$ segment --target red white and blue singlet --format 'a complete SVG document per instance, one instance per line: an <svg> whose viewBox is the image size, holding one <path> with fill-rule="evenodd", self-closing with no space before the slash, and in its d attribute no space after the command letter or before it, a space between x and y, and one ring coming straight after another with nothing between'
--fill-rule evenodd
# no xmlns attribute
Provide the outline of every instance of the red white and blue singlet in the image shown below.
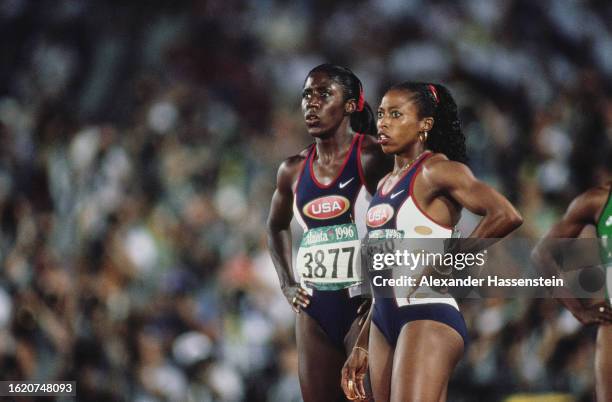
<svg viewBox="0 0 612 402"><path fill-rule="evenodd" d="M416 178L426 160L434 154L426 152L419 157L390 190L383 192L384 184L388 177L385 178L372 199L367 214L366 221L368 236L377 238L396 237L411 239L422 238L443 239L452 237L454 228L435 222L418 204L413 194ZM457 303L454 298L440 295L436 297L384 298L375 298L373 320L376 325L383 333L390 345L395 346L397 339L402 328L408 322L418 320L435 320L446 324L457 330L467 345L467 329Z"/></svg>
<svg viewBox="0 0 612 402"><path fill-rule="evenodd" d="M419 238L423 237L438 238L451 238L454 228L437 223L425 213L415 200L413 196L413 189L416 177L424 161L430 157L433 153L427 152L418 158L393 187L385 193L383 191L384 183L388 178L384 179L383 183L373 197L367 212L366 223L369 235L379 230L389 229L400 231L404 238Z"/></svg>

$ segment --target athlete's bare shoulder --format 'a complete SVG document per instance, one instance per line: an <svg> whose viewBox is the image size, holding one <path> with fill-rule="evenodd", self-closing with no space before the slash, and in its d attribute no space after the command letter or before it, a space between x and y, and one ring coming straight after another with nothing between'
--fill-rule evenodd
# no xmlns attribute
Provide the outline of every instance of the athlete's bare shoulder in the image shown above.
<svg viewBox="0 0 612 402"><path fill-rule="evenodd" d="M580 195L586 198L595 198L603 196L607 196L609 194L611 186L611 183L608 183L593 187L589 189Z"/></svg>
<svg viewBox="0 0 612 402"><path fill-rule="evenodd" d="M298 153L287 158L279 165L277 176L277 186L280 191L284 190L289 191L297 178L301 169L303 163L308 155L309 146Z"/></svg>
<svg viewBox="0 0 612 402"><path fill-rule="evenodd" d="M280 166L279 169L286 169L290 170L295 167L301 165L301 164L306 158L308 154L308 147L301 151L297 154L290 156L283 161Z"/></svg>
<svg viewBox="0 0 612 402"><path fill-rule="evenodd" d="M598 186L589 189L576 197L570 204L565 216L569 220L580 221L590 223L594 223L599 215L608 197L610 190L610 183Z"/></svg>
<svg viewBox="0 0 612 402"><path fill-rule="evenodd" d="M575 198L574 201L578 203L583 204L603 205L607 198L610 191L610 184L606 184L590 188Z"/></svg>
<svg viewBox="0 0 612 402"><path fill-rule="evenodd" d="M473 175L468 166L460 162L449 160L447 156L441 153L435 153L423 162L423 178L430 184L445 187L450 184L456 183L457 180L468 179L473 179Z"/></svg>
<svg viewBox="0 0 612 402"><path fill-rule="evenodd" d="M600 188L604 193L605 194L609 194L612 189L612 181L607 182L595 188Z"/></svg>
<svg viewBox="0 0 612 402"><path fill-rule="evenodd" d="M451 160L443 153L433 153L424 163L424 167L430 169L441 170L445 170L451 168L467 169L469 170L468 166L463 163Z"/></svg>

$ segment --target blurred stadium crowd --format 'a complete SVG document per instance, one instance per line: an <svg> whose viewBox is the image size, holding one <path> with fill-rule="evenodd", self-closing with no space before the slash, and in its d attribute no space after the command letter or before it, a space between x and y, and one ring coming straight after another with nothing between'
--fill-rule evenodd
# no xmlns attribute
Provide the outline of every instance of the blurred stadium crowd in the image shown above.
<svg viewBox="0 0 612 402"><path fill-rule="evenodd" d="M7 0L0 2L0 308L0 380L77 380L80 401L130 401L281 402L299 401L292 312L282 296L265 245L264 224L279 162L309 143L299 109L300 90L308 70L325 60L349 66L363 80L367 99L375 108L387 85L408 79L442 82L452 90L459 105L474 174L497 187L516 204L526 220L518 235L534 238L542 235L565 207L569 199L598 180L612 136L612 3L604 1L508 0L427 1L423 0L317 1L179 1ZM464 302L463 309L473 341L450 386L449 401L495 401L516 393L560 392L578 401L592 400L594 334L551 300L490 300Z"/></svg>

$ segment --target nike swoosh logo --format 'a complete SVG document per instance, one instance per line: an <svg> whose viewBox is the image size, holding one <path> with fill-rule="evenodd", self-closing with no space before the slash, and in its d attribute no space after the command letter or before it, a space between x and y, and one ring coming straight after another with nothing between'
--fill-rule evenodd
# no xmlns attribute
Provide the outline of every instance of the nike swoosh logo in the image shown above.
<svg viewBox="0 0 612 402"><path fill-rule="evenodd" d="M406 190L402 190L396 193L391 194L390 199L393 199L400 194Z"/></svg>
<svg viewBox="0 0 612 402"><path fill-rule="evenodd" d="M345 182L339 183L339 188L342 189L348 185L348 184L354 180L354 177Z"/></svg>

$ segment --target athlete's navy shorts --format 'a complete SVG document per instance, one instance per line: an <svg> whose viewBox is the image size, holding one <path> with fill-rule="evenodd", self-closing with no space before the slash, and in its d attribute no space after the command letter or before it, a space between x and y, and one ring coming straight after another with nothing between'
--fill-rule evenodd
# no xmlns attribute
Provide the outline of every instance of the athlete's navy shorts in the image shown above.
<svg viewBox="0 0 612 402"><path fill-rule="evenodd" d="M468 336L466 324L461 313L453 306L446 303L434 303L410 305L399 307L395 299L389 298L376 298L374 305L374 311L372 320L381 331L390 345L395 347L400 333L405 324L412 321L423 320L430 320L440 322L449 326L458 332L464 340L464 350L467 350L468 340Z"/></svg>
<svg viewBox="0 0 612 402"><path fill-rule="evenodd" d="M310 304L303 310L318 323L334 345L344 351L344 339L357 316L357 311L363 300L361 297L350 297L348 289L334 290L323 290L312 289L313 293L310 299Z"/></svg>

